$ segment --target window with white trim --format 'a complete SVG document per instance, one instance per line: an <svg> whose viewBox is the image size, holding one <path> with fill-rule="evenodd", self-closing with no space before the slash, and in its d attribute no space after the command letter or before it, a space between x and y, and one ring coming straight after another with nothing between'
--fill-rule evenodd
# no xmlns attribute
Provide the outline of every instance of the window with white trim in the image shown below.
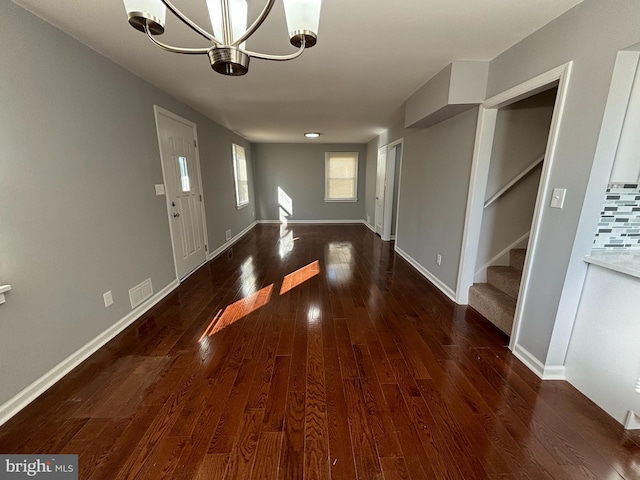
<svg viewBox="0 0 640 480"><path fill-rule="evenodd" d="M325 201L346 202L357 202L358 161L358 152L325 152Z"/></svg>
<svg viewBox="0 0 640 480"><path fill-rule="evenodd" d="M233 168L237 209L249 204L249 187L245 151L244 147L234 144L232 145L233 159Z"/></svg>

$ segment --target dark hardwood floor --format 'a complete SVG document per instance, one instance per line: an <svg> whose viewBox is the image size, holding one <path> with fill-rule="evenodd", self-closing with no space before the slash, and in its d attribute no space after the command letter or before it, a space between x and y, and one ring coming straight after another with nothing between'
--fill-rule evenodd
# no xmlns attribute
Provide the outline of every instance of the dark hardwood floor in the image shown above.
<svg viewBox="0 0 640 480"><path fill-rule="evenodd" d="M0 428L0 453L79 453L80 479L414 479L640 479L640 435L629 433L566 382L540 380L509 353L505 336L471 309L453 304L364 226L268 226L257 226L232 249L196 272L164 301Z"/></svg>

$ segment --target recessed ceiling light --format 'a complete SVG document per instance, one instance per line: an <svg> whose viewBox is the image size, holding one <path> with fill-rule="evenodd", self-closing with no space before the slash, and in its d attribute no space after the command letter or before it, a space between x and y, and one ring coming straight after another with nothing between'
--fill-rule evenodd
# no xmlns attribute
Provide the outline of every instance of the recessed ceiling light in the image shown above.
<svg viewBox="0 0 640 480"><path fill-rule="evenodd" d="M318 132L306 132L304 135L305 137L310 138L318 138L321 134Z"/></svg>

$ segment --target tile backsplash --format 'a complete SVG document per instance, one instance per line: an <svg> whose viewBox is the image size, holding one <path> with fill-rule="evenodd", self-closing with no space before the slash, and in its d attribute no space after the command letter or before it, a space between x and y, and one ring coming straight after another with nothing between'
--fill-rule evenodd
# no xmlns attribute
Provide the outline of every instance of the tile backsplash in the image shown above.
<svg viewBox="0 0 640 480"><path fill-rule="evenodd" d="M610 183L607 188L597 232L592 250L640 249L640 188L638 183Z"/></svg>

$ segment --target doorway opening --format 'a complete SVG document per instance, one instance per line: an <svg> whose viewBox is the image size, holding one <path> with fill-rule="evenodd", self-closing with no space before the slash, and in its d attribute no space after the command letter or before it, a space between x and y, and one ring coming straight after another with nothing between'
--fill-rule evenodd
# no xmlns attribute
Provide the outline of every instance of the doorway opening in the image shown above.
<svg viewBox="0 0 640 480"><path fill-rule="evenodd" d="M394 240L396 236L399 187L402 156L402 151L403 139L401 139L378 148L376 183L375 212L375 232L380 236L383 241L387 241Z"/></svg>
<svg viewBox="0 0 640 480"><path fill-rule="evenodd" d="M544 164L544 158L558 86L553 86L547 90L498 109L492 150L490 160L474 278L474 283L469 292L469 304L505 333L511 335L517 299L519 295L521 277L524 265L541 175Z"/></svg>
<svg viewBox="0 0 640 480"><path fill-rule="evenodd" d="M570 62L487 100L480 108L469 192L461 258L456 295L457 304L470 304L474 295L473 285L485 281L511 262L521 271L516 274L510 271L506 278L490 279L495 283L508 283L502 293L512 297L510 308L511 319L497 326L510 336L510 347L515 353L521 322L536 320L522 318L529 280L535 275L544 275L544 266L535 264L536 248L543 211L550 199L549 184L560 122L564 107L571 64ZM504 310L498 317L505 316Z"/></svg>

